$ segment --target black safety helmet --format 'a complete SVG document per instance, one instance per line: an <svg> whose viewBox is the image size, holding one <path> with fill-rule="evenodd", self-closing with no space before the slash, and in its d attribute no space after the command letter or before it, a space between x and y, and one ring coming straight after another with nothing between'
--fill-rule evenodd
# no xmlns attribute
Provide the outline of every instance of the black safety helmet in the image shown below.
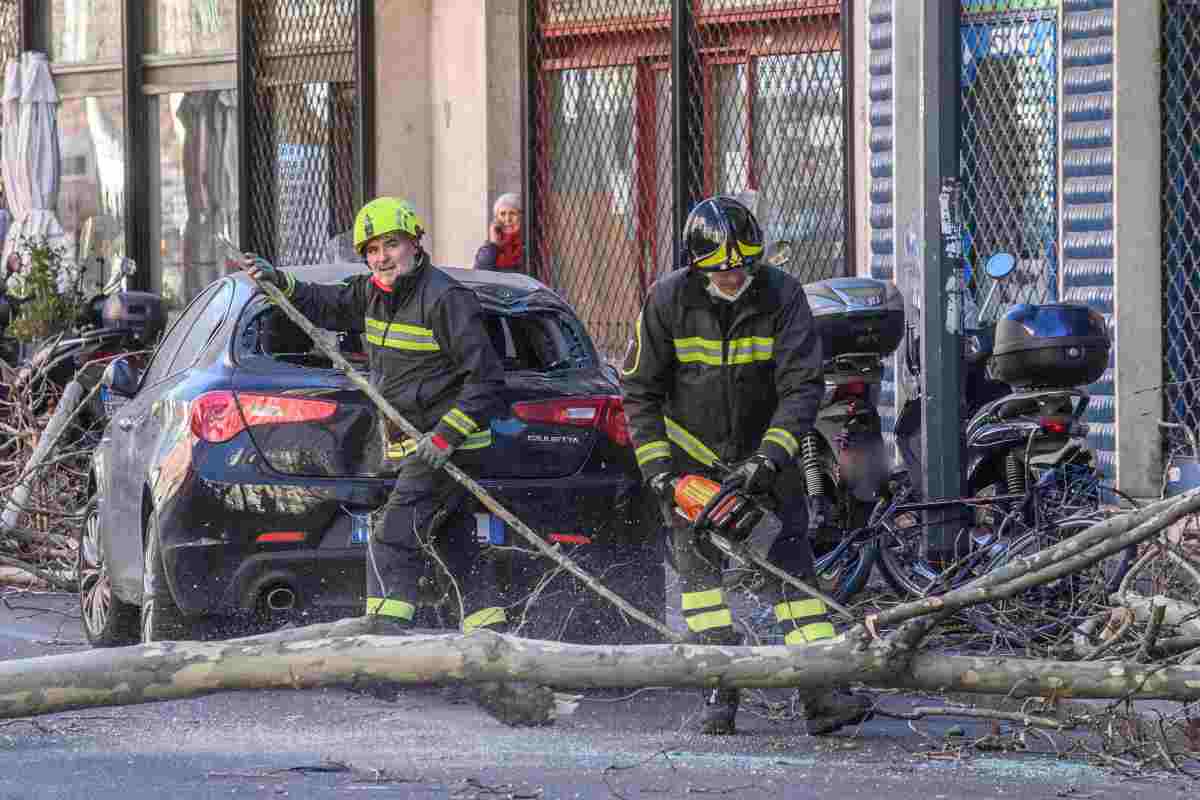
<svg viewBox="0 0 1200 800"><path fill-rule="evenodd" d="M688 266L702 272L716 272L742 268L752 274L757 268L763 252L763 238L761 229L752 212L737 200L727 196L715 196L702 201L689 214L683 230L683 258Z"/></svg>

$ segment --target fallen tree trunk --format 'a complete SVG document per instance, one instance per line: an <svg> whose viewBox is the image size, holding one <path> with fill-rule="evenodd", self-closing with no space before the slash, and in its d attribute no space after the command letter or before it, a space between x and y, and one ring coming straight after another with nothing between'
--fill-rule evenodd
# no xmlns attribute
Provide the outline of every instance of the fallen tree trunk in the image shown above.
<svg viewBox="0 0 1200 800"><path fill-rule="evenodd" d="M171 642L0 662L0 717L35 715L88 707L140 703L197 696L217 691L318 687L384 680L407 685L524 682L563 689L714 686L812 689L859 682L873 686L1000 695L1093 698L1200 700L1200 667L1155 665L1116 661L1090 663L954 656L917 650L925 637L953 610L1005 596L1062 574L1067 565L1082 569L1121 548L1154 534L1154 526L1168 525L1182 513L1200 505L1200 489L1114 521L1095 526L1030 558L1021 559L946 595L899 606L871 618L873 626L858 625L836 639L802 646L724 647L671 644L628 647L572 645L479 631L469 634L371 635L369 617L218 643ZM881 636L878 627L884 623L900 626Z"/></svg>
<svg viewBox="0 0 1200 800"><path fill-rule="evenodd" d="M845 641L802 646L738 647L651 645L618 648L555 643L477 631L470 634L421 635L408 637L366 635L340 638L266 643L164 643L0 662L0 717L19 717L91 707L133 704L198 696L219 691L325 687L373 679L411 685L522 680L559 689L733 686L747 688L817 688L853 682L921 690L1028 696L1200 700L1200 667L1155 668L1117 662L1098 664L918 654L898 673L886 645L860 649Z"/></svg>

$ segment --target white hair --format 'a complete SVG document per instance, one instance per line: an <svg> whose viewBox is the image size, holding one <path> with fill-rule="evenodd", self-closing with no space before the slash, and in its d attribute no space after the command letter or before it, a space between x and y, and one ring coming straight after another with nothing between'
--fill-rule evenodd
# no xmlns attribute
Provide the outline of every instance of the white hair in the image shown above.
<svg viewBox="0 0 1200 800"><path fill-rule="evenodd" d="M493 207L493 215L498 214L501 208L509 208L519 212L522 211L521 197L519 193L514 192L511 192L500 195L496 200Z"/></svg>

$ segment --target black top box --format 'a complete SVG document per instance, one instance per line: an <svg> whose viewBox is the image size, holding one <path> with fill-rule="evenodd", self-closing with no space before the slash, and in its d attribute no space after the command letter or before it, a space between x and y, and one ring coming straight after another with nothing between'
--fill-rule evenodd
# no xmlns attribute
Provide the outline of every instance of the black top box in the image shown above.
<svg viewBox="0 0 1200 800"><path fill-rule="evenodd" d="M804 288L822 344L824 359L851 354L873 354L882 357L894 352L904 335L904 300L892 282L868 278L845 277L828 279L808 284Z"/></svg>
<svg viewBox="0 0 1200 800"><path fill-rule="evenodd" d="M1039 305L1021 304L1011 307L997 323L992 357L989 363L989 372L993 378L1018 388L1066 388L1090 384L1099 379L1108 366L1111 340L1104 317L1092 308L1079 304L1049 304Z"/></svg>

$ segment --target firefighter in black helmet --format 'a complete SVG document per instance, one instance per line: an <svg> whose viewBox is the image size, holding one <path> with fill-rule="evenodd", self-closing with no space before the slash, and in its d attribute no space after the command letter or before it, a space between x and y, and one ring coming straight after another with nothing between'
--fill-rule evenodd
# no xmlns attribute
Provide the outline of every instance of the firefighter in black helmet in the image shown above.
<svg viewBox="0 0 1200 800"><path fill-rule="evenodd" d="M741 643L722 589L722 556L674 513L673 485L682 474L701 474L721 482L723 489L738 488L774 510L782 526L767 551L772 562L800 579L813 577L814 561L808 537L806 500L799 490L781 491L795 474L800 439L813 425L823 391L822 357L813 319L800 283L782 270L764 263L763 235L751 210L731 197L717 196L698 203L686 221L681 245L686 266L656 281L644 306L622 370L624 403L642 476L661 501L682 588L681 607L693 641L715 644ZM777 581L769 581L777 634L793 645L832 639L836 634L825 604ZM871 707L864 699L839 690L810 693L801 698L810 734L825 734L868 718ZM707 734L733 733L738 702L738 690L721 687L708 691L700 729Z"/></svg>

